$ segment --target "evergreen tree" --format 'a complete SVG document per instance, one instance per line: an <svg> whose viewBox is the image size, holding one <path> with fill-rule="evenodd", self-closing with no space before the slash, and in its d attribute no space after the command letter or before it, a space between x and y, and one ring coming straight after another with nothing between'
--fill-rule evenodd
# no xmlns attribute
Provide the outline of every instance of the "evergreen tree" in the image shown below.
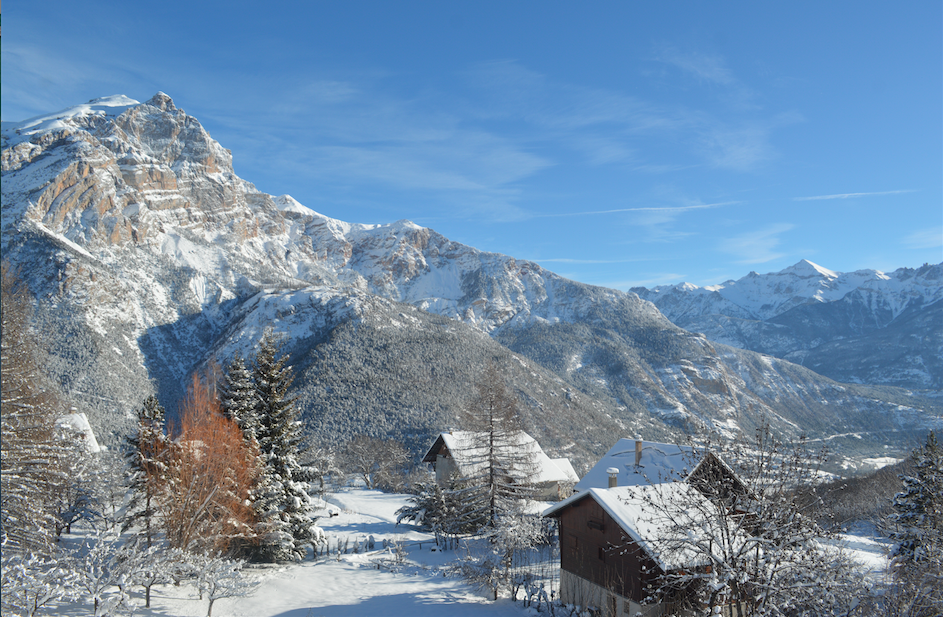
<svg viewBox="0 0 943 617"><path fill-rule="evenodd" d="M905 489L896 495L894 502L895 513L891 518L897 529L894 535L897 545L893 561L894 579L883 597L887 615L905 615L913 617L937 617L943 603L943 449L938 442L935 433L930 431L924 446L918 448L912 453L913 473L900 476Z"/></svg>
<svg viewBox="0 0 943 617"><path fill-rule="evenodd" d="M897 512L895 519L898 527L897 538L899 542L897 553L898 560L919 562L943 550L943 544L939 543L943 535L943 448L939 444L933 431L931 431L924 446L917 448L912 455L914 474L900 476L905 490L895 496L894 507Z"/></svg>
<svg viewBox="0 0 943 617"><path fill-rule="evenodd" d="M144 543L144 547L149 549L153 546L157 528L156 519L159 508L159 498L165 479L167 468L168 441L165 432L165 411L156 397L152 395L146 398L141 408L137 411L138 421L138 432L126 437L126 459L128 463L129 483L131 498L123 529L126 531L137 525L141 526L141 539Z"/></svg>
<svg viewBox="0 0 943 617"><path fill-rule="evenodd" d="M269 330L261 339L253 364L253 378L257 397L256 416L259 422L257 440L264 466L255 506L260 526L260 558L273 561L301 559L306 553L311 538L310 499L307 486L314 476L314 471L300 462L300 447L303 438L295 400L289 393L293 378L292 369L287 364L287 357L282 355L278 338Z"/></svg>
<svg viewBox="0 0 943 617"><path fill-rule="evenodd" d="M235 421L248 440L258 440L259 423L257 415L257 407L258 399L252 373L247 366L242 356L237 352L228 364L220 389L221 406L226 416Z"/></svg>

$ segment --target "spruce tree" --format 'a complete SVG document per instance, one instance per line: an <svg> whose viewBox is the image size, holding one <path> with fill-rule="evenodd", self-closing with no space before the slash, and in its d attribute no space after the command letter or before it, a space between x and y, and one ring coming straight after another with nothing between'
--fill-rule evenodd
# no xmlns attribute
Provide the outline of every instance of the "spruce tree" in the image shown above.
<svg viewBox="0 0 943 617"><path fill-rule="evenodd" d="M897 512L894 518L898 528L896 535L898 541L897 556L898 562L920 562L939 554L943 549L943 449L937 441L935 433L931 431L924 446L917 448L912 455L914 473L910 475L902 475L901 479L904 485L904 491L895 495L894 506Z"/></svg>
<svg viewBox="0 0 943 617"><path fill-rule="evenodd" d="M253 378L257 395L256 414L258 421L257 437L260 454L264 463L263 477L255 506L261 529L260 558L274 561L302 559L306 553L311 534L310 503L308 485L314 475L313 470L300 463L301 430L295 398L288 393L294 376L291 367L287 365L287 357L282 355L278 338L270 330L261 339L253 364Z"/></svg>
<svg viewBox="0 0 943 617"><path fill-rule="evenodd" d="M237 352L228 364L220 389L221 406L226 416L235 421L248 441L254 441L258 439L259 422L257 415L257 405L258 399L252 373L247 366L242 356Z"/></svg>
<svg viewBox="0 0 943 617"><path fill-rule="evenodd" d="M122 528L125 532L136 526L141 526L136 540L144 544L142 550L149 551L155 544L155 539L158 528L157 519L160 508L160 497L166 477L167 467L166 455L168 451L169 442L165 433L165 411L155 396L151 395L146 398L141 408L137 411L138 421L138 432L125 438L126 450L125 456L128 464L129 484L131 496L126 515ZM145 606L150 608L150 598L151 586L145 583Z"/></svg>

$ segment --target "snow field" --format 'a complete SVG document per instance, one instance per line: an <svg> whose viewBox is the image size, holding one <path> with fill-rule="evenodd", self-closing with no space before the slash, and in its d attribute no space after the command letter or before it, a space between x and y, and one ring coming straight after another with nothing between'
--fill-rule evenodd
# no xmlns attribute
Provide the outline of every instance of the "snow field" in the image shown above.
<svg viewBox="0 0 943 617"><path fill-rule="evenodd" d="M459 550L436 551L433 536L410 525L396 526L395 511L407 503L408 496L361 489L351 489L329 496L314 515L323 517L315 522L327 535L331 549L348 539L350 548L374 535L375 551L321 556L314 562L309 554L305 561L296 564L248 565L242 572L256 586L247 597L218 599L213 606L213 617L383 617L387 616L428 617L515 617L537 613L505 598L494 602L460 579L443 575L445 566L462 554ZM207 600L199 600L196 589L191 584L155 586L152 591L151 609L143 609L143 591L137 587L132 594L142 607L134 615L141 617L204 617L207 612ZM61 606L49 613L71 617L93 614L91 605L75 603ZM398 562L394 548L383 549L383 540L403 545L406 558Z"/></svg>

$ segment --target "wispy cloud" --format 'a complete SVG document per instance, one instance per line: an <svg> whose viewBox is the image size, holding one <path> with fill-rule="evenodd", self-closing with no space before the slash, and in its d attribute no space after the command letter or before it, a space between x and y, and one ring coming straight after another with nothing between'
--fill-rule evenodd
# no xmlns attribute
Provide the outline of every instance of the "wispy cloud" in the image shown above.
<svg viewBox="0 0 943 617"><path fill-rule="evenodd" d="M741 81L728 66L723 56L698 50L684 50L671 46L659 48L655 55L656 60L677 68L703 85L712 86L710 92L717 98L734 109L741 111L755 111L761 108L757 103L758 95L756 91Z"/></svg>
<svg viewBox="0 0 943 617"><path fill-rule="evenodd" d="M739 264L748 264L765 263L785 256L785 253L776 251L776 247L781 243L778 236L795 228L795 224L783 223L773 225L724 240L718 249L734 256Z"/></svg>
<svg viewBox="0 0 943 617"><path fill-rule="evenodd" d="M903 244L911 249L930 249L943 247L943 226L915 231L903 239Z"/></svg>
<svg viewBox="0 0 943 617"><path fill-rule="evenodd" d="M899 190L872 192L847 193L800 197L796 197L792 199L796 201L831 200L836 199L847 199L872 196L877 196L898 194L916 192L916 188Z"/></svg>
<svg viewBox="0 0 943 617"><path fill-rule="evenodd" d="M741 203L737 201L729 201L716 203L674 207L638 207L591 211L583 211L563 213L537 214L535 218L572 217L579 216L600 215L622 213L654 213L672 216L691 211L708 209Z"/></svg>
<svg viewBox="0 0 943 617"><path fill-rule="evenodd" d="M722 85L731 85L737 83L732 72L720 56L708 54L701 52L683 52L674 47L665 47L655 56L658 60L673 65L694 76L700 81Z"/></svg>

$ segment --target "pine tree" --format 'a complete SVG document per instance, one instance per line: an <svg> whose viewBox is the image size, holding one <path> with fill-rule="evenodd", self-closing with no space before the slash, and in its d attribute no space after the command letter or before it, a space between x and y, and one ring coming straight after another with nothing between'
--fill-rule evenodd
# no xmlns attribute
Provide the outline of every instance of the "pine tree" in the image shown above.
<svg viewBox="0 0 943 617"><path fill-rule="evenodd" d="M137 412L138 420L138 432L125 438L128 484L131 495L122 528L124 532L139 527L137 536L133 540L145 554L156 550L156 535L159 529L158 516L160 512L161 498L167 477L167 466L169 450L169 442L165 433L165 411L156 397L150 394ZM148 580L143 583L145 591L145 607L150 607L150 601L152 582Z"/></svg>
<svg viewBox="0 0 943 617"><path fill-rule="evenodd" d="M261 528L260 558L273 561L301 559L306 553L311 537L310 501L308 486L314 475L314 471L300 463L300 446L303 440L295 399L288 393L293 379L291 367L287 365L287 357L282 355L278 338L270 330L261 339L253 364L253 378L257 394L258 443L261 456L264 463L263 477L255 505Z"/></svg>

